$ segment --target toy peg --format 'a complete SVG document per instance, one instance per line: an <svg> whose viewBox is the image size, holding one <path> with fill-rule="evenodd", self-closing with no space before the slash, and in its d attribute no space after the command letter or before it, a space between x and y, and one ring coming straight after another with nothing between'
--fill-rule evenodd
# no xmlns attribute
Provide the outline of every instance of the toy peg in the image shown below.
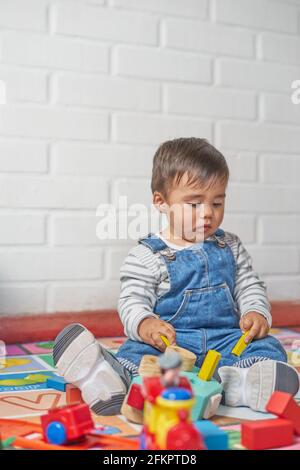
<svg viewBox="0 0 300 470"><path fill-rule="evenodd" d="M221 354L218 352L214 350L209 350L207 353L202 365L197 376L201 379L205 381L210 381L221 358Z"/></svg>
<svg viewBox="0 0 300 470"><path fill-rule="evenodd" d="M249 330L242 335L232 350L231 353L235 355L236 356L240 356L244 350L252 340L248 343L245 342L245 340L249 333Z"/></svg>
<svg viewBox="0 0 300 470"><path fill-rule="evenodd" d="M166 346L166 347L170 346L170 342L166 336L162 335L160 337Z"/></svg>

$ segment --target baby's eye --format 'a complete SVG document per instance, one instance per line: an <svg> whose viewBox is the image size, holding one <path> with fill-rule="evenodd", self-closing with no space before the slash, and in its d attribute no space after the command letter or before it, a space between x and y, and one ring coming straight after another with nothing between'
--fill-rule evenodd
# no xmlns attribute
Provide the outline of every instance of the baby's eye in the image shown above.
<svg viewBox="0 0 300 470"><path fill-rule="evenodd" d="M222 203L214 203L214 205L213 203L214 207L218 207L222 206Z"/></svg>
<svg viewBox="0 0 300 470"><path fill-rule="evenodd" d="M188 205L192 206L194 208L200 207L202 203L188 203Z"/></svg>

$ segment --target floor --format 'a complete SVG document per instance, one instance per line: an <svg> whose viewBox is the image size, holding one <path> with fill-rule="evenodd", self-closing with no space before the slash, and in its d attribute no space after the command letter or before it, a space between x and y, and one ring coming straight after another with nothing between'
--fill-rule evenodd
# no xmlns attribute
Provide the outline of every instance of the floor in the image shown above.
<svg viewBox="0 0 300 470"><path fill-rule="evenodd" d="M55 371L52 359L52 342L31 343L10 345L6 347L6 359L0 363L0 418L25 420L29 423L40 423L40 415L45 413L49 408L66 405L65 393L52 389L47 388L46 379L54 375ZM273 416L263 413L256 413L247 408L234 408L219 406L218 415L212 420L227 431L229 435L230 449L243 449L240 443L240 424L242 420L248 419L253 420L263 419ZM95 425L101 433L119 436L136 436L139 432L140 427L129 423L122 416L100 417L94 416ZM288 353L289 363L295 366L300 373L300 332L295 329L274 329L270 332L281 341ZM102 338L98 340L102 345L115 353L125 338L116 337L114 338ZM292 446L284 449L300 449L300 438ZM2 436L5 432L3 425L0 429ZM300 405L300 392L296 398Z"/></svg>

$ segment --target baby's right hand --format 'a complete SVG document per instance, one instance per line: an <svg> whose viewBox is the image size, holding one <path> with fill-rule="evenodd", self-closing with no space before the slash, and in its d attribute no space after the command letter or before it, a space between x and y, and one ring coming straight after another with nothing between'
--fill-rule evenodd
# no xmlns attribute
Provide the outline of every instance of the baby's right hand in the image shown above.
<svg viewBox="0 0 300 470"><path fill-rule="evenodd" d="M174 328L170 324L166 322L153 317L148 317L141 321L138 327L138 333L142 340L146 343L158 349L163 352L165 351L166 347L165 343L162 341L161 336L165 336L169 341L171 346L175 344L176 334Z"/></svg>

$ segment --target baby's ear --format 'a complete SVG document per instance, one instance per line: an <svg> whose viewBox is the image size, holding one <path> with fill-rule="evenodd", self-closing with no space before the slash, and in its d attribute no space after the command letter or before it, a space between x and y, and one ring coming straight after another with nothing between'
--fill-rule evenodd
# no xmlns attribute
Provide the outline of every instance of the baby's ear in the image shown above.
<svg viewBox="0 0 300 470"><path fill-rule="evenodd" d="M163 213L167 213L168 211L168 204L164 202L165 203L158 203L154 204L154 205L159 212Z"/></svg>

